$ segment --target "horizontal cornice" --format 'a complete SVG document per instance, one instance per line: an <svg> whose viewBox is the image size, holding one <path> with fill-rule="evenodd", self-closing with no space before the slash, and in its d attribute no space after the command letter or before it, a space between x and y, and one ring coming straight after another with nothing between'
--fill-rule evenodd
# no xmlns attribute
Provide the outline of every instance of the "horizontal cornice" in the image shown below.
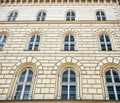
<svg viewBox="0 0 120 103"><path fill-rule="evenodd" d="M116 100L118 101L114 100L0 100L0 103L120 103L120 101Z"/></svg>
<svg viewBox="0 0 120 103"><path fill-rule="evenodd" d="M104 21L90 20L80 20L72 21L58 20L53 20L39 21L32 21L22 20L24 21L20 20L22 21L10 21L12 22L4 21L0 21L0 24L120 24L120 20L110 20Z"/></svg>

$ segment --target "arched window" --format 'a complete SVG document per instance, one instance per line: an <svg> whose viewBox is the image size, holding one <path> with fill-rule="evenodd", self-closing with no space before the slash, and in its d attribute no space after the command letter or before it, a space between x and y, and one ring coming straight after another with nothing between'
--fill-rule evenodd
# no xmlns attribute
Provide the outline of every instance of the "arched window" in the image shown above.
<svg viewBox="0 0 120 103"><path fill-rule="evenodd" d="M63 72L61 80L61 99L76 99L76 75L74 71L68 68Z"/></svg>
<svg viewBox="0 0 120 103"><path fill-rule="evenodd" d="M110 37L107 35L104 34L99 37L100 40L101 50L106 51L111 51L112 49L112 45Z"/></svg>
<svg viewBox="0 0 120 103"><path fill-rule="evenodd" d="M76 12L70 11L66 13L66 21L75 21L75 13Z"/></svg>
<svg viewBox="0 0 120 103"><path fill-rule="evenodd" d="M10 14L8 17L8 21L15 21L18 15L18 12L14 11L11 13Z"/></svg>
<svg viewBox="0 0 120 103"><path fill-rule="evenodd" d="M98 21L105 21L106 20L106 16L104 12L102 11L97 11L96 13L96 17Z"/></svg>
<svg viewBox="0 0 120 103"><path fill-rule="evenodd" d="M64 39L64 50L70 51L75 50L75 40L74 36L69 34L70 35L66 35Z"/></svg>
<svg viewBox="0 0 120 103"><path fill-rule="evenodd" d="M46 16L46 12L44 11L40 11L42 12L39 12L36 19L38 20L36 21L45 21Z"/></svg>
<svg viewBox="0 0 120 103"><path fill-rule="evenodd" d="M110 100L120 100L120 73L117 72L117 71L110 69L111 70L107 70L105 74L106 79L106 83L108 94Z"/></svg>
<svg viewBox="0 0 120 103"><path fill-rule="evenodd" d="M13 99L15 100L19 100L24 99L25 100L30 99L31 95L32 86L33 78L33 72L30 68L26 68L20 75L19 79L17 83L16 88Z"/></svg>
<svg viewBox="0 0 120 103"><path fill-rule="evenodd" d="M28 50L39 50L40 48L40 36L38 35L33 35L30 39L29 41Z"/></svg>
<svg viewBox="0 0 120 103"><path fill-rule="evenodd" d="M6 44L7 36L5 35L0 35L0 50L3 50L4 48L5 42Z"/></svg>

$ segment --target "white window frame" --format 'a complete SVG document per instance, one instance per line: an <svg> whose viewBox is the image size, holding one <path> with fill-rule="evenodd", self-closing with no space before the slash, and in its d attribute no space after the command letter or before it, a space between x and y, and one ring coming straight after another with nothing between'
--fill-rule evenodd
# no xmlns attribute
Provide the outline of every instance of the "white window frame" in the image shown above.
<svg viewBox="0 0 120 103"><path fill-rule="evenodd" d="M29 93L28 99L31 99L32 91L33 86L34 72L30 69L32 68L27 68L25 69L20 73L17 84L16 83L16 87L13 97L14 101L15 100L17 99L14 99L15 95L16 94L18 85L23 85L22 92L21 90L21 95L19 100L23 100L23 97L25 89L26 84L31 86ZM33 72L32 81L33 82L27 82L27 79L29 70L31 70ZM25 70L27 70L26 73L24 82L19 82L20 78L22 74Z"/></svg>
<svg viewBox="0 0 120 103"><path fill-rule="evenodd" d="M117 93L116 86L120 86L120 83L116 83L114 80L113 71L117 72L117 73L120 79L120 73L117 71L111 68L112 69L108 69L105 73L110 70L110 73L112 81L111 83L107 83L107 80L106 83L106 89L108 85L109 86L113 86L115 96L115 100L119 100L118 99ZM109 96L109 91L107 90L108 98ZM105 77L106 78L106 74ZM106 80L107 79L105 79L105 80Z"/></svg>
<svg viewBox="0 0 120 103"><path fill-rule="evenodd" d="M7 40L7 36L3 34L4 35L0 35L1 39L0 40L0 46L2 43L3 46L1 50L0 48L0 51L4 50L4 47ZM2 41L5 39L5 42ZM6 36L6 40L5 38Z"/></svg>
<svg viewBox="0 0 120 103"><path fill-rule="evenodd" d="M15 21L18 15L18 12L16 11L14 11L10 13L8 17L8 21Z"/></svg>
<svg viewBox="0 0 120 103"><path fill-rule="evenodd" d="M64 46L63 44L63 50L66 51L75 51L76 47L76 43L75 36L70 34L67 35L66 34L63 41L64 43L63 42ZM70 36L73 36L74 37L74 41L70 41ZM72 47L69 45L74 44L74 50L69 49ZM65 44L68 44L68 50L65 50ZM69 36L68 41L67 43L65 40L66 36Z"/></svg>
<svg viewBox="0 0 120 103"><path fill-rule="evenodd" d="M105 12L102 11L97 11L96 14L96 19L99 21L106 21L106 19L107 21L106 16ZM99 12L100 15L97 15L97 12ZM101 14L104 13L104 15ZM100 20L97 19L100 18ZM105 20L103 19L104 17L105 19Z"/></svg>
<svg viewBox="0 0 120 103"><path fill-rule="evenodd" d="M74 11L68 11L66 14L66 22L67 21L75 21L76 16ZM67 15L69 12L70 14L71 15ZM71 14L74 13L74 15ZM74 20L71 19L74 18ZM68 20L68 18L69 18L69 19Z"/></svg>
<svg viewBox="0 0 120 103"><path fill-rule="evenodd" d="M105 34L104 34L100 35L99 38L100 45L101 51L102 49L101 43L102 44L104 44L105 45L105 49L107 49L102 51L106 51L111 51L113 50L113 44L110 36ZM100 39L100 37L103 35L104 41L105 42L101 42ZM108 42L106 41L106 37L104 36L108 36L110 40L110 42ZM107 45L110 44L111 46L112 50L109 50L108 50L108 46Z"/></svg>
<svg viewBox="0 0 120 103"><path fill-rule="evenodd" d="M40 50L41 39L41 36L37 34L34 34L36 35L32 35L29 39L28 48L29 51L34 51L35 47L36 44L40 45L38 46L38 50ZM38 42L36 42L37 36L39 36L40 37L40 41ZM30 41L33 36L35 36L34 41L32 42ZM32 44L33 44L32 49L29 49L29 45ZM35 51L37 51L36 49Z"/></svg>
<svg viewBox="0 0 120 103"><path fill-rule="evenodd" d="M36 20L39 21L45 21L46 17L46 13L45 11L42 11L38 12ZM42 13L41 14L41 15L38 14ZM42 14L44 14L45 12L45 15ZM38 20L38 18L39 18L39 19Z"/></svg>
<svg viewBox="0 0 120 103"><path fill-rule="evenodd" d="M70 100L68 99L73 100L71 99L70 98L70 86L75 86L76 88L76 93L75 91L76 95L75 101L77 98L77 85L76 80L77 82L77 77L75 71L71 69L73 68L66 68L63 72L61 78L61 88L60 97L62 100L61 94L62 96L62 86L64 86L64 85L68 87L68 93L67 91L68 96L67 99ZM68 70L68 82L62 82L63 73L67 70ZM75 75L75 80L76 78L75 82L70 82L70 72L71 70L74 71Z"/></svg>

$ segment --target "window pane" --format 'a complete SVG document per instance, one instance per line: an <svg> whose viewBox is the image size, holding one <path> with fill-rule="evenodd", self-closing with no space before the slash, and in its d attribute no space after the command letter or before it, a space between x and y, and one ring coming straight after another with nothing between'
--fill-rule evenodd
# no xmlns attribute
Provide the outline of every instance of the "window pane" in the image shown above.
<svg viewBox="0 0 120 103"><path fill-rule="evenodd" d="M73 15L71 18L71 21L75 21L75 17Z"/></svg>
<svg viewBox="0 0 120 103"><path fill-rule="evenodd" d="M102 36L104 35L100 36L100 42L104 42L104 36Z"/></svg>
<svg viewBox="0 0 120 103"><path fill-rule="evenodd" d="M4 37L2 41L2 42L6 42L7 36L5 34Z"/></svg>
<svg viewBox="0 0 120 103"><path fill-rule="evenodd" d="M107 17L102 17L102 21L103 19L105 22L106 18Z"/></svg>
<svg viewBox="0 0 120 103"><path fill-rule="evenodd" d="M30 94L24 94L23 97L24 100L27 100L29 95Z"/></svg>
<svg viewBox="0 0 120 103"><path fill-rule="evenodd" d="M106 50L105 44L101 44L101 48L103 51L107 51Z"/></svg>
<svg viewBox="0 0 120 103"><path fill-rule="evenodd" d="M111 100L115 100L115 96L113 86L108 86L107 89L108 87L109 99Z"/></svg>
<svg viewBox="0 0 120 103"><path fill-rule="evenodd" d="M76 86L70 86L70 94L75 94L76 92Z"/></svg>
<svg viewBox="0 0 120 103"><path fill-rule="evenodd" d="M70 50L74 50L74 44L70 44Z"/></svg>
<svg viewBox="0 0 120 103"><path fill-rule="evenodd" d="M96 20L101 21L101 18L99 17L96 18L98 19Z"/></svg>
<svg viewBox="0 0 120 103"><path fill-rule="evenodd" d="M32 82L33 73L30 69L29 71L27 79L27 82Z"/></svg>
<svg viewBox="0 0 120 103"><path fill-rule="evenodd" d="M3 46L5 45L1 44L0 45L0 50L3 50Z"/></svg>
<svg viewBox="0 0 120 103"><path fill-rule="evenodd" d="M30 42L34 42L35 36L35 35L31 37Z"/></svg>
<svg viewBox="0 0 120 103"><path fill-rule="evenodd" d="M76 98L76 94L70 94L70 99L75 100Z"/></svg>
<svg viewBox="0 0 120 103"><path fill-rule="evenodd" d="M68 89L68 86L62 86L62 93L67 93Z"/></svg>
<svg viewBox="0 0 120 103"><path fill-rule="evenodd" d="M111 73L110 75L110 70L105 73L106 77L106 82L112 82Z"/></svg>
<svg viewBox="0 0 120 103"><path fill-rule="evenodd" d="M68 70L64 72L62 78L62 82L68 82Z"/></svg>
<svg viewBox="0 0 120 103"><path fill-rule="evenodd" d="M66 36L64 41L67 42L69 41L69 35Z"/></svg>
<svg viewBox="0 0 120 103"><path fill-rule="evenodd" d="M64 44L64 50L69 50L68 44Z"/></svg>
<svg viewBox="0 0 120 103"><path fill-rule="evenodd" d="M75 82L76 80L74 71L70 71L70 82Z"/></svg>
<svg viewBox="0 0 120 103"><path fill-rule="evenodd" d="M19 100L21 95L21 92L16 92L15 96L14 97L15 100Z"/></svg>
<svg viewBox="0 0 120 103"><path fill-rule="evenodd" d="M24 82L25 81L26 69L21 75L19 81L20 82Z"/></svg>
<svg viewBox="0 0 120 103"><path fill-rule="evenodd" d="M69 12L67 12L67 16L70 16L71 13Z"/></svg>
<svg viewBox="0 0 120 103"><path fill-rule="evenodd" d="M34 50L38 50L39 46L39 44L35 44L34 49Z"/></svg>
<svg viewBox="0 0 120 103"><path fill-rule="evenodd" d="M113 94L109 94L109 99L111 100L115 100L115 95Z"/></svg>
<svg viewBox="0 0 120 103"><path fill-rule="evenodd" d="M113 71L113 75L115 83L116 82L120 82L120 79L118 73L115 71Z"/></svg>
<svg viewBox="0 0 120 103"><path fill-rule="evenodd" d="M36 42L40 42L40 36L37 35Z"/></svg>
<svg viewBox="0 0 120 103"><path fill-rule="evenodd" d="M28 50L32 50L33 44L29 44L29 46Z"/></svg>
<svg viewBox="0 0 120 103"><path fill-rule="evenodd" d="M70 35L70 41L73 42L74 42L74 36Z"/></svg>
<svg viewBox="0 0 120 103"><path fill-rule="evenodd" d="M105 35L106 41L109 42L110 42L110 40L109 36Z"/></svg>
<svg viewBox="0 0 120 103"><path fill-rule="evenodd" d="M61 97L62 100L66 100L67 98L67 94L62 94Z"/></svg>
<svg viewBox="0 0 120 103"><path fill-rule="evenodd" d="M107 44L108 50L111 51L112 49L112 48L111 44Z"/></svg>
<svg viewBox="0 0 120 103"><path fill-rule="evenodd" d="M30 91L30 87L32 86L28 85L25 85L25 93L26 91L29 92Z"/></svg>
<svg viewBox="0 0 120 103"><path fill-rule="evenodd" d="M17 88L16 92L17 91L18 92L22 91L23 85L18 85Z"/></svg>

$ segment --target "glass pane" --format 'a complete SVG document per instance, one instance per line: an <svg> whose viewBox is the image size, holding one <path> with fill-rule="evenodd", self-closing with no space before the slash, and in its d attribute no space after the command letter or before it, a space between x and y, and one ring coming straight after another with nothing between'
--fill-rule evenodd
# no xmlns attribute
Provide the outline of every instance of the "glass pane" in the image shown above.
<svg viewBox="0 0 120 103"><path fill-rule="evenodd" d="M116 95L118 96L118 100L120 100L120 94Z"/></svg>
<svg viewBox="0 0 120 103"><path fill-rule="evenodd" d="M21 95L21 92L16 92L15 97L14 95L14 100L19 100Z"/></svg>
<svg viewBox="0 0 120 103"><path fill-rule="evenodd" d="M70 15L75 16L75 13L73 12L70 13L72 14Z"/></svg>
<svg viewBox="0 0 120 103"><path fill-rule="evenodd" d="M70 86L70 94L75 94L76 92L76 86Z"/></svg>
<svg viewBox="0 0 120 103"><path fill-rule="evenodd" d="M67 93L68 89L68 86L62 86L62 93Z"/></svg>
<svg viewBox="0 0 120 103"><path fill-rule="evenodd" d="M109 94L109 99L111 100L115 100L115 95L113 94Z"/></svg>
<svg viewBox="0 0 120 103"><path fill-rule="evenodd" d="M120 95L120 86L116 86L117 93L118 91Z"/></svg>
<svg viewBox="0 0 120 103"><path fill-rule="evenodd" d="M30 42L34 42L35 36L35 35L31 37Z"/></svg>
<svg viewBox="0 0 120 103"><path fill-rule="evenodd" d="M101 48L103 51L107 51L106 50L105 44L101 44Z"/></svg>
<svg viewBox="0 0 120 103"><path fill-rule="evenodd" d="M73 17L75 16L71 17L71 21L75 21L75 17Z"/></svg>
<svg viewBox="0 0 120 103"><path fill-rule="evenodd" d="M43 14L41 21L45 21L45 16Z"/></svg>
<svg viewBox="0 0 120 103"><path fill-rule="evenodd" d="M74 36L70 35L70 41L73 42L74 42Z"/></svg>
<svg viewBox="0 0 120 103"><path fill-rule="evenodd" d="M67 42L69 41L69 35L66 36L64 41Z"/></svg>
<svg viewBox="0 0 120 103"><path fill-rule="evenodd" d="M70 44L70 50L74 50L74 44Z"/></svg>
<svg viewBox="0 0 120 103"><path fill-rule="evenodd" d="M41 36L37 35L36 42L40 42L40 37Z"/></svg>
<svg viewBox="0 0 120 103"><path fill-rule="evenodd" d="M1 44L0 45L0 50L3 50L3 46L5 45Z"/></svg>
<svg viewBox="0 0 120 103"><path fill-rule="evenodd" d="M104 42L104 36L102 34L100 37L100 42Z"/></svg>
<svg viewBox="0 0 120 103"><path fill-rule="evenodd" d="M62 82L68 82L68 70L64 72L62 78Z"/></svg>
<svg viewBox="0 0 120 103"><path fill-rule="evenodd" d="M14 16L17 17L18 13L16 12L15 11Z"/></svg>
<svg viewBox="0 0 120 103"><path fill-rule="evenodd" d="M106 18L107 17L102 17L102 21L103 19L105 22Z"/></svg>
<svg viewBox="0 0 120 103"><path fill-rule="evenodd" d="M25 85L25 93L26 91L29 92L30 91L30 87L32 86L28 85Z"/></svg>
<svg viewBox="0 0 120 103"><path fill-rule="evenodd" d="M67 12L67 16L70 16L71 13L69 12Z"/></svg>
<svg viewBox="0 0 120 103"><path fill-rule="evenodd" d="M34 49L34 50L38 50L39 46L39 44L35 44Z"/></svg>
<svg viewBox="0 0 120 103"><path fill-rule="evenodd" d="M63 100L67 99L67 94L62 94L61 97L62 101Z"/></svg>
<svg viewBox="0 0 120 103"><path fill-rule="evenodd" d="M71 70L70 73L70 82L75 82L76 80L74 71Z"/></svg>
<svg viewBox="0 0 120 103"><path fill-rule="evenodd" d="M114 90L113 86L107 86L109 95L109 99L111 100L115 100L115 97Z"/></svg>
<svg viewBox="0 0 120 103"><path fill-rule="evenodd" d="M27 82L32 82L33 73L30 69L29 71L27 79Z"/></svg>
<svg viewBox="0 0 120 103"><path fill-rule="evenodd" d="M64 50L69 50L68 44L64 44Z"/></svg>
<svg viewBox="0 0 120 103"><path fill-rule="evenodd" d="M98 19L96 20L101 21L101 18L99 17L96 18Z"/></svg>
<svg viewBox="0 0 120 103"><path fill-rule="evenodd" d="M108 89L109 93L115 92L114 91L113 86L108 86Z"/></svg>
<svg viewBox="0 0 120 103"><path fill-rule="evenodd" d="M46 16L46 12L43 12L43 16L45 17Z"/></svg>
<svg viewBox="0 0 120 103"><path fill-rule="evenodd" d="M76 94L70 94L70 99L74 100L75 98L76 100Z"/></svg>
<svg viewBox="0 0 120 103"><path fill-rule="evenodd" d="M119 76L116 71L113 71L113 75L115 83L116 82L120 82L120 80Z"/></svg>
<svg viewBox="0 0 120 103"><path fill-rule="evenodd" d="M70 21L70 17L68 15L66 18L66 21Z"/></svg>
<svg viewBox="0 0 120 103"><path fill-rule="evenodd" d="M99 10L97 13L96 11L96 15L100 15L100 14Z"/></svg>
<svg viewBox="0 0 120 103"><path fill-rule="evenodd" d="M29 46L28 50L32 50L33 44L29 44Z"/></svg>
<svg viewBox="0 0 120 103"><path fill-rule="evenodd" d="M101 15L104 16L105 14L105 13L101 11Z"/></svg>
<svg viewBox="0 0 120 103"><path fill-rule="evenodd" d="M4 35L3 42L6 42L7 37L8 36Z"/></svg>
<svg viewBox="0 0 120 103"><path fill-rule="evenodd" d="M105 73L106 77L106 82L112 82L111 73L110 75L110 70L109 70Z"/></svg>
<svg viewBox="0 0 120 103"><path fill-rule="evenodd" d="M27 100L29 95L30 94L24 94L23 97L24 100Z"/></svg>
<svg viewBox="0 0 120 103"><path fill-rule="evenodd" d="M24 71L23 72L20 77L19 82L24 82L25 80L26 70Z"/></svg>
<svg viewBox="0 0 120 103"><path fill-rule="evenodd" d="M18 85L16 90L17 92L20 91L18 92L22 91L23 85Z"/></svg>
<svg viewBox="0 0 120 103"><path fill-rule="evenodd" d="M106 41L109 42L110 42L110 40L109 36L105 35Z"/></svg>

